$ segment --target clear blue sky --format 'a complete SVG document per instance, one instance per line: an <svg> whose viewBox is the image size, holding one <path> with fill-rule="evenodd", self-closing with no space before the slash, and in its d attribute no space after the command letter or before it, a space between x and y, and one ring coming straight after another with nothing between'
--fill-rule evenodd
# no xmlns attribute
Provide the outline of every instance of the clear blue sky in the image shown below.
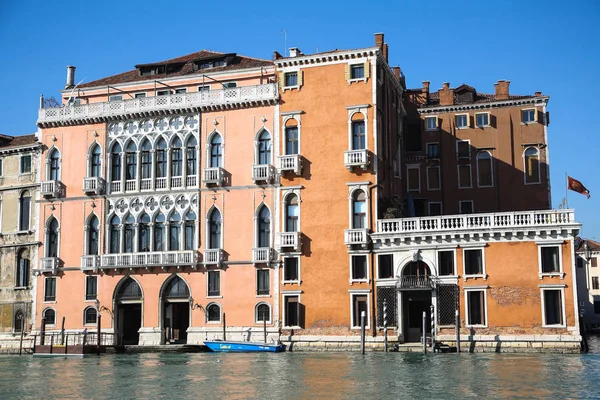
<svg viewBox="0 0 600 400"><path fill-rule="evenodd" d="M445 80L456 86L464 82L483 92L494 92L493 84L499 79L509 79L512 94L531 94L538 90L551 96L549 138L552 193L552 206L557 208L565 194L565 172L583 182L593 195L590 200L574 192L569 192L569 207L575 208L577 221L584 223L581 236L600 239L600 131L595 103L600 79L600 34L598 28L600 2L592 0L558 1L387 1L303 1L294 3L270 1L103 1L48 1L6 0L0 2L0 79L4 95L0 97L0 133L19 135L34 132L40 93L57 97L65 82L65 65L77 65L76 82L84 78L89 81L131 69L137 63L153 62L207 49L271 59L273 50L284 51L283 29L287 30L287 44L309 52L370 46L374 44L373 33L383 31L390 48L390 64L401 66L409 87L420 87L422 80L431 80L432 89L438 89Z"/></svg>

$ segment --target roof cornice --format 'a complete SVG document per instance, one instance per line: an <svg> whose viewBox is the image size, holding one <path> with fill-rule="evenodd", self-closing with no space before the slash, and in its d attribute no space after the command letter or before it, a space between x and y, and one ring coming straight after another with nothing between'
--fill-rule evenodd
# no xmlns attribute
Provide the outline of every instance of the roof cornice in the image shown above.
<svg viewBox="0 0 600 400"><path fill-rule="evenodd" d="M343 51L335 51L295 57L289 57L277 60L274 60L276 67L298 66L336 61L342 61L362 57L377 56L380 51L380 47L368 47L370 48L365 48Z"/></svg>
<svg viewBox="0 0 600 400"><path fill-rule="evenodd" d="M29 150L36 150L41 148L41 143L34 143L32 144L19 146L7 147L0 147L0 154L4 154L13 153L23 152Z"/></svg>
<svg viewBox="0 0 600 400"><path fill-rule="evenodd" d="M511 99L502 101L498 101L479 103L459 104L443 106L427 107L417 109L420 114L424 114L448 112L468 110L476 109L495 108L518 106L531 104L538 105L547 105L550 96L541 96L539 97L532 97L520 99Z"/></svg>

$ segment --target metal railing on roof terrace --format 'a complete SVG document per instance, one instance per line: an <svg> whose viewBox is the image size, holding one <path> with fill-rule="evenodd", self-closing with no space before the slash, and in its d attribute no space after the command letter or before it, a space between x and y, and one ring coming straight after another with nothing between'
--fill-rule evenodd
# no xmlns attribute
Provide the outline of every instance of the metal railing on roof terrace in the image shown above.
<svg viewBox="0 0 600 400"><path fill-rule="evenodd" d="M269 83L260 85L244 86L214 90L149 97L137 98L118 101L104 102L39 109L37 124L41 125L56 123L74 123L78 121L85 122L91 121L100 122L123 116L134 117L142 112L146 115L163 111L180 109L189 110L233 105L258 103L268 101L275 101L278 97L278 88L276 83Z"/></svg>
<svg viewBox="0 0 600 400"><path fill-rule="evenodd" d="M574 210L570 209L557 210L528 211L518 212L505 212L485 214L471 214L425 217L389 219L378 220L376 234L388 234L422 232L450 232L483 229L505 229L531 227L532 228L553 225L563 225L576 224L574 216Z"/></svg>

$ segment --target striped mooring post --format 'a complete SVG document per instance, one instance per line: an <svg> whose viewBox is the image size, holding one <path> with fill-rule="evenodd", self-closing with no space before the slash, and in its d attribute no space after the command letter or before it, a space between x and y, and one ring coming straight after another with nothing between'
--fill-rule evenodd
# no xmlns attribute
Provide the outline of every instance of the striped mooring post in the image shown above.
<svg viewBox="0 0 600 400"><path fill-rule="evenodd" d="M384 299L383 304L383 317L384 337L384 350L387 354L388 350L388 344L387 323L387 303L386 299Z"/></svg>
<svg viewBox="0 0 600 400"><path fill-rule="evenodd" d="M431 329L431 341L432 351L435 351L435 308L433 304L430 307L431 313L430 317Z"/></svg>

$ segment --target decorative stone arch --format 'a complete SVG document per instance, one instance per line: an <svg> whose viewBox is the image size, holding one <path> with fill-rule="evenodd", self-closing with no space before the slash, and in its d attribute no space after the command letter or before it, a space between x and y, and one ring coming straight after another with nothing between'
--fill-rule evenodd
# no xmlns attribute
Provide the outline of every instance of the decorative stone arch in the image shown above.
<svg viewBox="0 0 600 400"><path fill-rule="evenodd" d="M223 312L223 308L222 306L219 302L213 301L206 305L205 320L206 324L220 324L222 320ZM211 321L209 320L210 314L210 308L214 307L218 307L219 315L219 320L217 321Z"/></svg>
<svg viewBox="0 0 600 400"><path fill-rule="evenodd" d="M115 342L120 343L122 337L128 336L125 341L130 340L131 336L139 341L139 330L144 324L144 291L142 286L138 280L133 276L126 274L116 285L113 292L113 323L116 337ZM132 293L128 296L122 291L130 290L135 293ZM135 321L136 325L132 324L133 319L137 317L139 312L139 320ZM126 327L128 328L127 332L123 329ZM128 325L124 326L127 321ZM139 292L138 296L135 292ZM136 331L137 324L139 326Z"/></svg>
<svg viewBox="0 0 600 400"><path fill-rule="evenodd" d="M301 151L301 112L295 112L283 116L282 124L281 141L283 145L283 148L280 154L287 154L287 128L297 128L298 154L302 154Z"/></svg>
<svg viewBox="0 0 600 400"><path fill-rule="evenodd" d="M144 291L142 286L138 280L134 276L127 274L117 283L113 292L113 302L118 303L121 290L125 284L131 281L135 282L139 288L141 296L134 301L143 302L144 298Z"/></svg>
<svg viewBox="0 0 600 400"><path fill-rule="evenodd" d="M437 263L432 259L426 255L423 255L420 250L413 250L411 254L404 257L397 262L394 274L395 279L396 278L400 277L407 266L412 262L421 261L426 264L429 269L431 276L439 276L439 272Z"/></svg>
<svg viewBox="0 0 600 400"><path fill-rule="evenodd" d="M259 220L260 214L265 207L269 212L269 248L271 243L273 243L273 234L274 236L273 227L273 214L270 207L262 200L261 203L256 207L254 217L255 247L259 247L259 225L260 221Z"/></svg>
<svg viewBox="0 0 600 400"><path fill-rule="evenodd" d="M47 246L50 242L49 237L50 231L50 227L53 221L55 220L57 224L57 237L56 241L57 251L56 257L59 258L60 256L61 229L60 220L53 215L55 214L50 214L44 225L44 245ZM47 247L44 251L45 257L49 257Z"/></svg>
<svg viewBox="0 0 600 400"><path fill-rule="evenodd" d="M348 106L346 107L348 112L348 149L352 149L352 123L355 121L364 121L365 133L365 148L368 149L369 147L369 131L368 126L369 122L367 109L371 106L367 104L362 104L364 105Z"/></svg>

